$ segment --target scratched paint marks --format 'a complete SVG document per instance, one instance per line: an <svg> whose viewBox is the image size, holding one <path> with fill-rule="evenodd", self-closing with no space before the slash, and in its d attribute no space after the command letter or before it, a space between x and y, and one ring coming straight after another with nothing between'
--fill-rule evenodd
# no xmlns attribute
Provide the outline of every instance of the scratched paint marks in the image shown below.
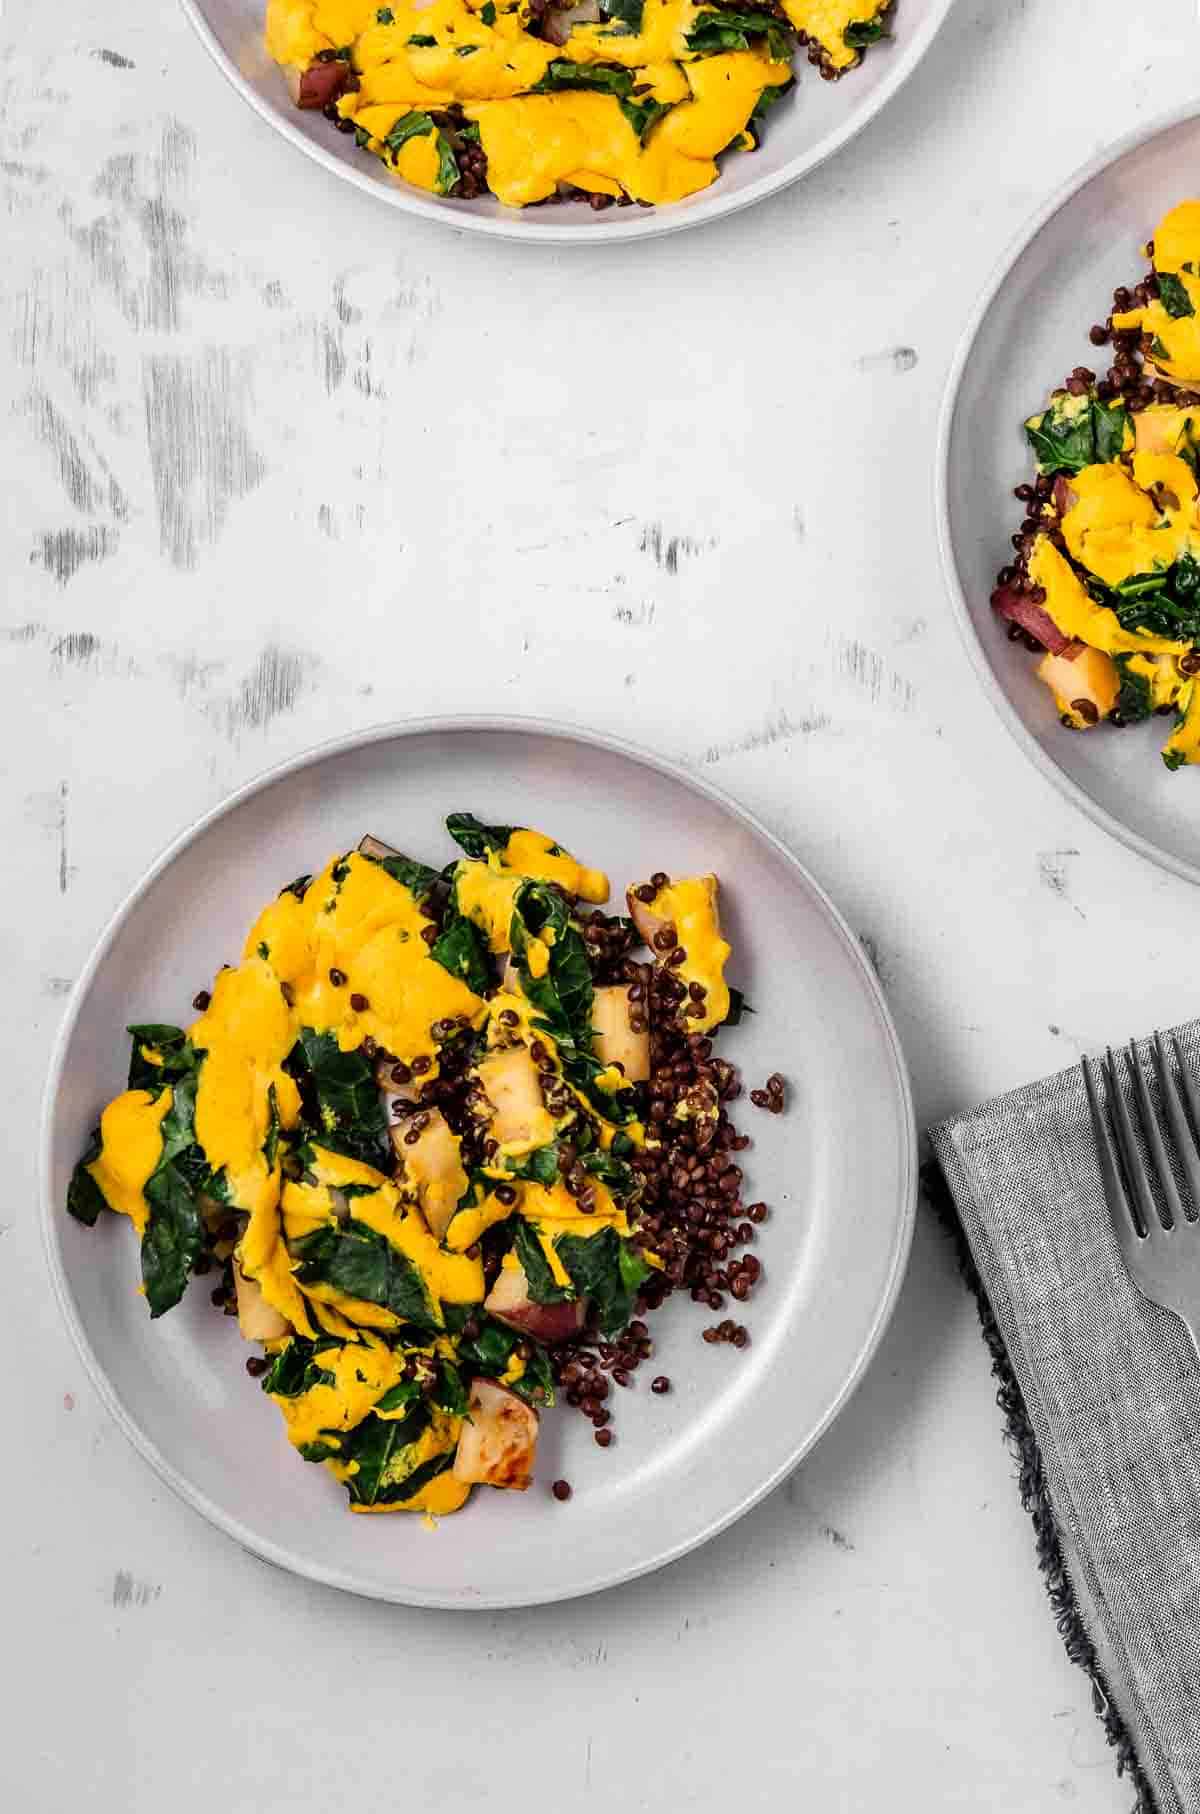
<svg viewBox="0 0 1200 1814"><path fill-rule="evenodd" d="M131 70L137 67L135 62L131 59L112 49L106 48L92 49L91 56L95 59L117 70Z"/></svg>
<svg viewBox="0 0 1200 1814"><path fill-rule="evenodd" d="M169 117L162 122L153 149L114 152L103 161L92 187L92 199L101 206L87 216L69 200L62 203L63 226L72 245L133 330L172 333L184 326L184 305L188 298L227 298L231 288L227 275L210 267L190 246L188 222L183 208L197 145L191 130Z"/></svg>
<svg viewBox="0 0 1200 1814"><path fill-rule="evenodd" d="M835 639L833 649L835 676L850 688L865 695L873 708L883 707L893 712L910 714L916 705L915 689L905 676L857 638L841 636Z"/></svg>
<svg viewBox="0 0 1200 1814"><path fill-rule="evenodd" d="M52 790L40 791L26 797L26 808L29 820L52 845L54 856L54 869L58 892L65 895L75 875L75 870L69 860L68 829L69 783L62 779Z"/></svg>
<svg viewBox="0 0 1200 1814"><path fill-rule="evenodd" d="M1069 863L1080 854L1078 848L1068 847L1038 852L1036 858L1040 884L1057 899L1069 907L1080 918L1086 920L1086 914L1073 898L1070 884Z"/></svg>
<svg viewBox="0 0 1200 1814"><path fill-rule="evenodd" d="M64 586L86 565L107 559L117 550L119 537L105 526L90 525L84 529L69 528L39 533L29 558L31 564L36 565L52 575L60 586Z"/></svg>
<svg viewBox="0 0 1200 1814"><path fill-rule="evenodd" d="M685 535L669 535L659 521L644 525L639 545L640 551L648 555L655 565L670 576L678 575L681 559L695 558L716 546L715 538L700 539Z"/></svg>
<svg viewBox="0 0 1200 1814"><path fill-rule="evenodd" d="M218 540L232 504L255 489L266 475L266 463L251 442L245 420L246 401L252 377L250 361L223 348L207 348L193 358L158 353L145 360L143 388L147 445L151 464L162 551L176 568L193 569L200 550Z"/></svg>
<svg viewBox="0 0 1200 1814"><path fill-rule="evenodd" d="M828 715L820 711L794 717L781 708L751 729L728 741L710 745L701 758L703 765L715 765L732 757L767 749L798 737L810 736L830 728L831 721Z"/></svg>
<svg viewBox="0 0 1200 1814"><path fill-rule="evenodd" d="M318 666L316 658L295 650L269 643L225 707L226 732L233 739L244 729L263 730L276 718L291 712L295 707L305 683Z"/></svg>
<svg viewBox="0 0 1200 1814"><path fill-rule="evenodd" d="M35 437L47 447L56 466L63 490L71 504L82 514L94 515L106 512L118 521L124 521L129 511L128 499L104 456L86 431L77 436L61 410L45 391L35 387L26 397L24 409L32 423Z"/></svg>
<svg viewBox="0 0 1200 1814"><path fill-rule="evenodd" d="M121 1609L146 1607L161 1598L163 1585L148 1582L137 1577L131 1571L120 1569L114 1573L111 1590L111 1603L114 1608Z"/></svg>

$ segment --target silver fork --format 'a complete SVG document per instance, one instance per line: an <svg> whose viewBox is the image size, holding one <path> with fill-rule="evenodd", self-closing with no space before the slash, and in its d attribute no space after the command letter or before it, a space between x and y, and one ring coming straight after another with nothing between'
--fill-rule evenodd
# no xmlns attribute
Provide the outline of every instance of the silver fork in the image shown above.
<svg viewBox="0 0 1200 1814"><path fill-rule="evenodd" d="M1153 1033L1153 1057L1167 1129L1167 1140L1154 1111L1137 1045L1132 1042L1123 1055L1132 1091L1132 1101L1165 1207L1165 1220L1154 1199L1151 1174L1139 1152L1130 1110L1111 1048L1104 1068L1111 1121L1106 1116L1091 1061L1085 1058L1082 1066L1108 1209L1133 1282L1144 1298L1172 1312L1184 1325L1200 1358L1200 1090L1186 1068L1177 1040L1172 1038L1178 1085L1160 1032ZM1179 1194L1171 1162L1173 1154L1187 1182L1192 1204L1190 1216Z"/></svg>

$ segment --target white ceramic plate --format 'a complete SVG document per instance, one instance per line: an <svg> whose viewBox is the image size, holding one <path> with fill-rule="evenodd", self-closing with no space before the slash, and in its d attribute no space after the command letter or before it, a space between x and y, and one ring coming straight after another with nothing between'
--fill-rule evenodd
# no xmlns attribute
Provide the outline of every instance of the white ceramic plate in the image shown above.
<svg viewBox="0 0 1200 1814"><path fill-rule="evenodd" d="M262 41L265 0L181 0L185 11L216 63L257 113L301 150L339 176L400 209L469 231L542 243L569 241L594 244L665 234L728 214L779 190L819 165L861 130L912 73L949 10L953 0L897 0L893 40L873 47L859 66L839 82L825 82L800 59L798 89L773 110L761 152L727 158L719 180L703 193L677 204L650 209L616 208L595 212L582 204L511 210L489 196L471 202L442 199L390 181L375 158L357 150L350 135L339 135L319 113L298 111L292 104L280 69L269 59Z"/></svg>
<svg viewBox="0 0 1200 1814"><path fill-rule="evenodd" d="M1162 720L1116 732L1073 733L1061 727L1049 691L1034 677L1035 658L1009 641L990 609L989 597L1021 517L1012 487L1030 477L1031 463L1021 424L1078 363L1102 372L1110 361L1109 349L1090 347L1087 329L1107 316L1114 287L1137 280L1145 266L1138 251L1172 203L1195 194L1200 148L1200 119L1193 108L1155 122L1101 155L1061 189L1023 232L978 303L952 368L942 417L938 457L939 536L951 595L970 656L992 701L1019 742L1047 776L1102 826L1138 851L1191 880L1200 881L1200 778L1191 769L1169 774L1157 755L1166 733Z"/></svg>
<svg viewBox="0 0 1200 1814"><path fill-rule="evenodd" d="M57 1294L91 1376L124 1431L174 1490L247 1548L292 1570L351 1591L413 1604L476 1608L528 1604L582 1594L648 1571L702 1542L748 1509L789 1471L844 1404L884 1329L908 1254L915 1198L915 1139L906 1072L886 1006L856 940L796 859L739 808L709 787L625 746L529 720L439 720L363 732L296 759L243 790L167 850L106 929L69 1006L47 1083L43 1167L46 1244ZM235 1326L213 1312L202 1284L153 1325L137 1292L137 1246L124 1219L106 1215L92 1231L75 1224L62 1208L70 1172L104 1101L123 1086L126 1022L188 1019L191 995L237 952L258 907L292 875L316 868L367 830L435 861L453 854L440 822L455 809L551 829L620 884L650 870L716 869L735 955L730 974L759 1010L721 1040L752 1084L778 1068L791 1080L791 1112L771 1118L745 1104L739 1118L756 1142L744 1157L749 1185L775 1208L758 1246L767 1281L751 1305L752 1346L742 1352L701 1343L702 1314L686 1299L671 1300L655 1320L655 1365L675 1381L670 1396L622 1392L616 1444L601 1452L584 1420L565 1409L544 1414L536 1484L524 1495L480 1490L467 1510L427 1530L417 1517L360 1518L347 1513L342 1489L287 1448L276 1409L246 1376ZM548 1484L564 1474L576 1488L568 1507L553 1501Z"/></svg>

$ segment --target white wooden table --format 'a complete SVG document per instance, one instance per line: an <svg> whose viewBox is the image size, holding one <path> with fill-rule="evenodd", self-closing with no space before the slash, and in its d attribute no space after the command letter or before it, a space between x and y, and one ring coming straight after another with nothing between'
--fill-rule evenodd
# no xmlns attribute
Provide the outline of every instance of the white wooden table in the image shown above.
<svg viewBox="0 0 1200 1814"><path fill-rule="evenodd" d="M789 1485L720 1540L655 1578L560 1610L454 1618L360 1603L286 1577L244 1554L170 1497L102 1412L57 1318L35 1226L34 1140L44 1063L67 991L103 919L165 841L239 782L286 754L358 724L441 709L531 711L623 733L719 780L795 846L872 945L908 1051L923 1121L1069 1061L1084 1047L1196 1011L1195 892L1110 843L1026 766L975 685L948 614L933 542L931 456L936 407L954 339L978 286L1034 203L1101 143L1193 92L1197 35L1194 0L963 0L912 85L853 147L799 188L711 230L606 252L512 248L409 222L303 163L229 92L172 6L6 3L0 21L0 245L5 1096L0 1306L5 1358L1 1806L15 1814L415 1809L625 1808L1029 1811L1125 1808L1081 1675L1063 1657L1038 1579L975 1320L940 1234L923 1224L895 1321L857 1399Z"/></svg>

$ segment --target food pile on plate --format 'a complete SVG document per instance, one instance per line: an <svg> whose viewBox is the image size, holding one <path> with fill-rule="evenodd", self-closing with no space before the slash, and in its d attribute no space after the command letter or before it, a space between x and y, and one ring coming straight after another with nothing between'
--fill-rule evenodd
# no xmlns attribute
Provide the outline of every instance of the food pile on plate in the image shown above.
<svg viewBox="0 0 1200 1814"><path fill-rule="evenodd" d="M756 149L767 111L792 87L798 49L827 77L840 76L887 32L888 0L786 0L742 8L680 0L614 0L557 7L546 0L446 0L381 6L368 0L267 0L266 47L287 74L298 106L319 111L404 182L440 195L467 199L489 192L511 206L578 197L597 205L676 202L714 183L723 153Z"/></svg>
<svg viewBox="0 0 1200 1814"><path fill-rule="evenodd" d="M726 1113L739 1088L734 1067L713 1057L712 1035L742 1008L727 984L716 877L655 874L628 889L629 916L603 913L609 880L543 834L454 814L446 823L462 854L440 871L372 839L290 884L257 917L240 958L197 996L191 1026L135 1025L127 1089L108 1105L73 1179L67 1208L89 1225L107 1208L129 1217L141 1238L142 1287L152 1318L173 1309L196 1274L216 1274L214 1298L258 1349L246 1364L278 1406L293 1447L344 1485L353 1511L457 1511L477 1483L524 1489L533 1475L540 1412L559 1387L591 1421L600 1447L612 1442L609 1380L625 1386L653 1349L643 1317L680 1286L711 1309L749 1296L761 1269L745 1248L766 1208L741 1205L740 1136ZM727 1317L704 1336L744 1348L746 1329ZM783 1082L775 1077L754 1099L769 1110L783 1107Z"/></svg>
<svg viewBox="0 0 1200 1814"><path fill-rule="evenodd" d="M1112 346L1113 362L1103 379L1080 365L1024 428L1036 460L1036 476L1016 489L1026 515L1013 539L1014 558L1000 573L991 602L1015 639L1042 656L1036 672L1052 692L1062 723L1073 730L1125 726L1159 713L1173 722L1161 755L1169 770L1200 761L1200 257L1200 201L1184 201L1165 215L1145 250L1151 267L1136 287L1116 290L1110 315L1090 329L1093 347Z"/></svg>

